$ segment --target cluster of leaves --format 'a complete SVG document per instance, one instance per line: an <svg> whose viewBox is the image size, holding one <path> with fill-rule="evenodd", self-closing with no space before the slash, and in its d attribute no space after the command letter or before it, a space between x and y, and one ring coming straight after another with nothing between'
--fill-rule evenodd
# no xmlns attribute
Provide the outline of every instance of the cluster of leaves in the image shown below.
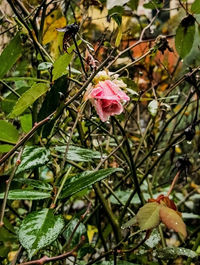
<svg viewBox="0 0 200 265"><path fill-rule="evenodd" d="M39 0L23 1L8 0L8 4L0 3L6 10L1 22L6 42L1 44L0 67L1 100L0 141L0 199L1 203L0 224L0 263L5 264L43 264L49 262L53 264L88 264L105 265L164 264L179 261L183 264L190 264L191 260L197 261L200 251L199 202L200 198L199 167L199 72L199 0L195 0L192 5L179 1L180 12L173 19L169 18L169 9L164 0L149 0L141 7L138 0L43 1ZM102 123L90 102L84 100L84 93L102 78L97 75L103 70L123 86L130 99L122 114L111 118L108 122ZM144 15L136 13L143 7ZM163 16L167 11L168 16L163 22ZM8 25L8 19L13 26Z"/></svg>

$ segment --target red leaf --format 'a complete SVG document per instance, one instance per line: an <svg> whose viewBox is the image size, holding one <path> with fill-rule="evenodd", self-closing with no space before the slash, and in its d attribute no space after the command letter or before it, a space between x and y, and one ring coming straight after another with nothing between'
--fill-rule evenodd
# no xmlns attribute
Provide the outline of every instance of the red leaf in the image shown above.
<svg viewBox="0 0 200 265"><path fill-rule="evenodd" d="M179 214L174 210L170 208L165 206L161 206L159 211L160 215L160 218L163 223L168 227L166 228L172 229L177 232L182 234L182 235L185 239L187 235L186 226Z"/></svg>

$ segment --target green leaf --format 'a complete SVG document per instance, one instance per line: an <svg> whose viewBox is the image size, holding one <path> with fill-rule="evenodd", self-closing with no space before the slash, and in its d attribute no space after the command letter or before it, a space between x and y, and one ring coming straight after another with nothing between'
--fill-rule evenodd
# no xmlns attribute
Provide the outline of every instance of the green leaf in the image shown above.
<svg viewBox="0 0 200 265"><path fill-rule="evenodd" d="M19 117L19 118L21 125L22 128L25 133L28 133L32 128L32 115L30 114L26 114L24 115Z"/></svg>
<svg viewBox="0 0 200 265"><path fill-rule="evenodd" d="M73 56L73 53L70 54L66 53L65 54L60 56L55 62L53 66L53 72L52 70L53 80L59 79L58 78L67 73L67 68L70 63Z"/></svg>
<svg viewBox="0 0 200 265"><path fill-rule="evenodd" d="M14 94L11 92L6 95L5 96L1 103L1 107L3 111L7 114L9 114L11 112L14 107L16 103L19 98ZM26 92L28 88L26 87L19 87L21 88L14 90L20 95L21 95Z"/></svg>
<svg viewBox="0 0 200 265"><path fill-rule="evenodd" d="M116 38L115 45L117 47L120 45L122 37L122 27L121 25L118 29L118 33Z"/></svg>
<svg viewBox="0 0 200 265"><path fill-rule="evenodd" d="M35 188L37 188L41 190L46 190L50 191L52 190L52 186L46 182L41 180L28 179L24 178L16 178L12 181L18 182L24 184L26 184Z"/></svg>
<svg viewBox="0 0 200 265"><path fill-rule="evenodd" d="M40 121L42 120L57 109L58 108L60 107L61 103L60 97L60 93L62 93L66 98L68 91L69 82L64 76L60 78L56 80L55 80L54 84L51 88L46 95L41 108L38 114L38 121ZM51 132L51 131L54 126L55 121L53 118L50 122L43 126L42 131L42 137L46 138Z"/></svg>
<svg viewBox="0 0 200 265"><path fill-rule="evenodd" d="M137 224L137 219L135 215L133 218L132 218L124 224L123 224L121 228L124 229L129 228L129 227Z"/></svg>
<svg viewBox="0 0 200 265"><path fill-rule="evenodd" d="M181 58L183 58L187 55L188 55L193 46L195 31L195 20L193 16L191 14L183 19L177 29L175 39L175 43L176 49Z"/></svg>
<svg viewBox="0 0 200 265"><path fill-rule="evenodd" d="M151 234L149 238L145 241L145 244L152 249L159 243L161 239L160 234L158 231L158 229L154 229Z"/></svg>
<svg viewBox="0 0 200 265"><path fill-rule="evenodd" d="M6 121L2 120L0 120L0 141L7 142L7 143L11 143L15 144L18 140L19 136L17 129L10 123Z"/></svg>
<svg viewBox="0 0 200 265"><path fill-rule="evenodd" d="M84 148L81 148L76 146L70 145L69 148L67 158L68 160L80 162L90 162L94 160L95 159L100 159L101 157L101 153L97 151L92 150ZM58 152L65 153L66 147L67 146L56 146L54 149Z"/></svg>
<svg viewBox="0 0 200 265"><path fill-rule="evenodd" d="M40 71L49 69L54 65L50 62L43 62L38 65L38 70L40 70Z"/></svg>
<svg viewBox="0 0 200 265"><path fill-rule="evenodd" d="M70 248L72 248L78 244L81 239L81 238L83 234L86 238L87 236L87 231L85 225L82 223L80 223L78 227L73 236L70 246ZM74 230L74 229L79 221L79 220L80 219L76 218L71 220L70 221L67 225L65 231L63 233L64 238L68 241L72 234Z"/></svg>
<svg viewBox="0 0 200 265"><path fill-rule="evenodd" d="M27 190L18 189L14 190L10 190L8 194L8 199L11 200L37 200L49 198L51 197L51 194L46 192L33 190ZM4 197L4 193L0 193L0 199L3 199Z"/></svg>
<svg viewBox="0 0 200 265"><path fill-rule="evenodd" d="M151 203L147 203L142 207L140 208L136 216L137 220L138 223L141 230L146 230L151 229L158 226L160 222L159 209L160 211L160 204L159 204L156 202L149 202Z"/></svg>
<svg viewBox="0 0 200 265"><path fill-rule="evenodd" d="M122 169L118 168L110 168L106 169L102 169L98 171L86 171L67 180L63 190L61 194L61 198L66 198L90 186L96 182L101 180L107 177L113 173L120 171L124 171Z"/></svg>
<svg viewBox="0 0 200 265"><path fill-rule="evenodd" d="M153 0L149 1L149 2L144 4L143 7L149 9L153 9L162 8L163 6L163 1L161 0Z"/></svg>
<svg viewBox="0 0 200 265"><path fill-rule="evenodd" d="M191 8L191 12L195 14L200 14L200 4L199 0L195 0L192 5Z"/></svg>
<svg viewBox="0 0 200 265"><path fill-rule="evenodd" d="M186 256L190 258L194 258L198 256L197 253L189 249L184 248L172 247L164 247L166 248L158 249L156 251L157 257L163 259L173 259L177 257L178 256Z"/></svg>
<svg viewBox="0 0 200 265"><path fill-rule="evenodd" d="M13 147L12 145L6 144L1 144L0 147L0 153L5 153L10 151Z"/></svg>
<svg viewBox="0 0 200 265"><path fill-rule="evenodd" d="M119 6L117 6L109 10L108 15L115 20L115 21L118 25L119 26L121 25L122 21L122 15L124 11L123 7Z"/></svg>
<svg viewBox="0 0 200 265"><path fill-rule="evenodd" d="M26 146L24 150L22 155L21 162L16 172L16 174L20 173L26 170L30 170L30 169L42 166L49 161L50 153L50 151L44 147Z"/></svg>
<svg viewBox="0 0 200 265"><path fill-rule="evenodd" d="M37 251L49 245L54 241L56 240L64 226L64 222L62 217L60 216L54 216L53 211L53 210L44 208L46 209L44 209L40 211L33 212L26 216L27 217L23 220L19 229L19 240L22 246L28 251L29 259L31 259L31 257L37 253Z"/></svg>
<svg viewBox="0 0 200 265"><path fill-rule="evenodd" d="M21 114L30 106L41 96L48 90L49 86L47 83L34 83L31 88L28 90L19 98L10 115L10 118L13 118Z"/></svg>
<svg viewBox="0 0 200 265"><path fill-rule="evenodd" d="M152 100L148 105L148 109L150 113L153 117L155 117L158 111L158 101L156 100Z"/></svg>
<svg viewBox="0 0 200 265"><path fill-rule="evenodd" d="M200 215L191 213L182 212L182 218L185 219L200 219Z"/></svg>
<svg viewBox="0 0 200 265"><path fill-rule="evenodd" d="M135 9L136 11L138 6L139 0L130 0L127 4L134 12Z"/></svg>
<svg viewBox="0 0 200 265"><path fill-rule="evenodd" d="M15 37L14 37L3 51L1 55L0 56L0 79L6 74L15 63L20 56L22 52L22 48L20 36L20 33L17 33Z"/></svg>
<svg viewBox="0 0 200 265"><path fill-rule="evenodd" d="M128 2L130 1L128 0L117 0L119 1L113 0L107 0L106 7L107 9L111 9L116 6L122 6Z"/></svg>

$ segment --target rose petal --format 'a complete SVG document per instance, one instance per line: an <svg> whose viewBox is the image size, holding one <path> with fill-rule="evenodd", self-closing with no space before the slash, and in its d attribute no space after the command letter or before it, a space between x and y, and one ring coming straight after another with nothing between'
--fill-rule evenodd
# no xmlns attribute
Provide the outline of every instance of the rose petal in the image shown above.
<svg viewBox="0 0 200 265"><path fill-rule="evenodd" d="M116 84L109 80L106 80L105 82L108 88L109 87L117 96L118 94L119 99L127 101L131 100L130 99L122 90L120 90Z"/></svg>
<svg viewBox="0 0 200 265"><path fill-rule="evenodd" d="M103 111L110 115L110 116L113 115L117 115L121 114L123 110L123 106L122 105L119 101L113 100L108 102L110 103L106 105L103 105L102 107Z"/></svg>
<svg viewBox="0 0 200 265"><path fill-rule="evenodd" d="M102 107L102 103L101 100L98 99L94 101L94 105L98 115L99 115L100 118L102 122L103 122L107 121L110 116L110 115L103 111Z"/></svg>

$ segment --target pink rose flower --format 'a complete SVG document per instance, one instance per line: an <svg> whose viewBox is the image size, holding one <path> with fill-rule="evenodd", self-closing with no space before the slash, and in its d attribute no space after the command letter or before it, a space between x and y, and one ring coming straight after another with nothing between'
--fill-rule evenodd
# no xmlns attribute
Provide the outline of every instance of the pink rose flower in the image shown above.
<svg viewBox="0 0 200 265"><path fill-rule="evenodd" d="M130 100L130 98L113 82L109 80L104 80L106 81L100 81L96 86L90 93L88 97L90 99L91 99L94 106L101 120L104 122L108 120L110 116L122 114L123 108L122 102L126 102Z"/></svg>

